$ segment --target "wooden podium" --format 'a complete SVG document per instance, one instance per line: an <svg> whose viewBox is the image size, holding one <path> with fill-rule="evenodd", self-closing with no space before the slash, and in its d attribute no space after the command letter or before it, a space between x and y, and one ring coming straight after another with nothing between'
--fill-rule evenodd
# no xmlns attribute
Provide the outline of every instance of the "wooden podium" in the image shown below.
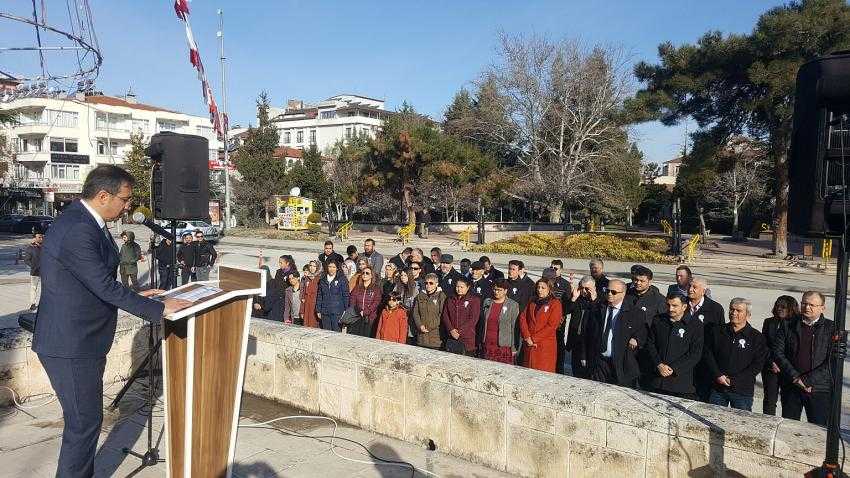
<svg viewBox="0 0 850 478"><path fill-rule="evenodd" d="M217 478L231 476L242 391L249 326L254 295L265 295L265 271L219 266L219 281L190 283L170 291L164 296L173 297L186 293L198 292L203 287L215 287L222 290L195 301L194 305L166 317L163 323L163 375L165 406L166 464L167 476L175 478L203 477Z"/></svg>

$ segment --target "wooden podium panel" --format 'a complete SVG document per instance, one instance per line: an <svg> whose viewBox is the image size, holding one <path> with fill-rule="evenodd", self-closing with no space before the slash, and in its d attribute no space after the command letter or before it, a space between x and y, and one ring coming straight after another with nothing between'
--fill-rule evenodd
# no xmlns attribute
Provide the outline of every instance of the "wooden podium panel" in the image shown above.
<svg viewBox="0 0 850 478"><path fill-rule="evenodd" d="M192 306L168 317L164 326L163 366L167 445L167 476L178 478L199 477L226 477L231 475L244 374L245 359L252 304L252 296L265 293L265 271L219 267L219 281L187 284L169 293L173 295L207 285L219 287L221 291L198 301Z"/></svg>

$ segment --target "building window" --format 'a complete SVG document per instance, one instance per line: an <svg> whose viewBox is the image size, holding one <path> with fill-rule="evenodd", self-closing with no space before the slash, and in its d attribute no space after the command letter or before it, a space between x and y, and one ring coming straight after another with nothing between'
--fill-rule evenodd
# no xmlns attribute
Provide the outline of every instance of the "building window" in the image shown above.
<svg viewBox="0 0 850 478"><path fill-rule="evenodd" d="M61 127L76 128L78 124L78 113L76 112L54 110L46 109L43 114L42 119L48 124L52 126Z"/></svg>
<svg viewBox="0 0 850 478"><path fill-rule="evenodd" d="M311 145L315 145L316 143L316 130L310 130L310 143Z"/></svg>
<svg viewBox="0 0 850 478"><path fill-rule="evenodd" d="M78 144L76 139L60 138L56 138L50 137L50 151L55 152L71 152L75 153L78 152Z"/></svg>
<svg viewBox="0 0 850 478"><path fill-rule="evenodd" d="M345 137L346 139L350 139L352 135L352 128L348 127L345 130Z"/></svg>
<svg viewBox="0 0 850 478"><path fill-rule="evenodd" d="M178 124L173 121L162 120L158 120L158 126L160 131L178 131Z"/></svg>
<svg viewBox="0 0 850 478"><path fill-rule="evenodd" d="M132 119L131 122L132 126L132 130L135 132L147 133L149 126L149 121L146 119Z"/></svg>
<svg viewBox="0 0 850 478"><path fill-rule="evenodd" d="M41 152L42 143L41 138L32 138L20 137L18 140L18 152Z"/></svg>
<svg viewBox="0 0 850 478"><path fill-rule="evenodd" d="M303 137L304 133L303 130L298 130L297 132L296 143L299 144L303 143Z"/></svg>
<svg viewBox="0 0 850 478"><path fill-rule="evenodd" d="M285 131L283 135L284 139L284 144L289 144L291 141L291 132L289 131Z"/></svg>
<svg viewBox="0 0 850 478"><path fill-rule="evenodd" d="M336 117L336 112L334 111L324 111L320 113L320 118L323 119L332 119Z"/></svg>
<svg viewBox="0 0 850 478"><path fill-rule="evenodd" d="M80 165L60 164L51 164L51 176L53 179L57 179L80 180Z"/></svg>
<svg viewBox="0 0 850 478"><path fill-rule="evenodd" d="M97 143L97 154L100 155L108 155L106 154L117 155L118 153L118 142L108 142L104 140L99 140Z"/></svg>
<svg viewBox="0 0 850 478"><path fill-rule="evenodd" d="M212 137L213 135L213 129L212 127L204 126L196 126L196 133L201 136L208 137Z"/></svg>

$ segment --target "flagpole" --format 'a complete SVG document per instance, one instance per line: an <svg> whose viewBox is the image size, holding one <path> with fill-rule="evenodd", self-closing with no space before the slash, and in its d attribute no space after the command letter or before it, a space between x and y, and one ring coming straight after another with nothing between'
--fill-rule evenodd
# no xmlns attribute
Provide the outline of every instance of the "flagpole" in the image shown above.
<svg viewBox="0 0 850 478"><path fill-rule="evenodd" d="M229 118L227 106L226 74L225 63L223 29L223 9L218 9L219 21L219 30L217 34L219 39L220 55L221 77L222 107L222 125L224 144L224 167L225 189L225 219L223 229L228 229L231 225L231 200L230 181L229 142Z"/></svg>

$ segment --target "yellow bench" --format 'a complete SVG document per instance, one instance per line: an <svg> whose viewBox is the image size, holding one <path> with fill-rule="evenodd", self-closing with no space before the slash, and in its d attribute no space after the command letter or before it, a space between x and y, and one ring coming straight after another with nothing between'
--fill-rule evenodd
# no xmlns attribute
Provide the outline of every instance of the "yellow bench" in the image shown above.
<svg viewBox="0 0 850 478"><path fill-rule="evenodd" d="M341 225L337 230L337 234L336 234L339 239L346 240L348 239L348 236L353 226L353 221L349 221Z"/></svg>
<svg viewBox="0 0 850 478"><path fill-rule="evenodd" d="M398 236L400 241L403 245L407 244L409 242L412 235L415 230L416 225L414 221L400 228L398 232Z"/></svg>

